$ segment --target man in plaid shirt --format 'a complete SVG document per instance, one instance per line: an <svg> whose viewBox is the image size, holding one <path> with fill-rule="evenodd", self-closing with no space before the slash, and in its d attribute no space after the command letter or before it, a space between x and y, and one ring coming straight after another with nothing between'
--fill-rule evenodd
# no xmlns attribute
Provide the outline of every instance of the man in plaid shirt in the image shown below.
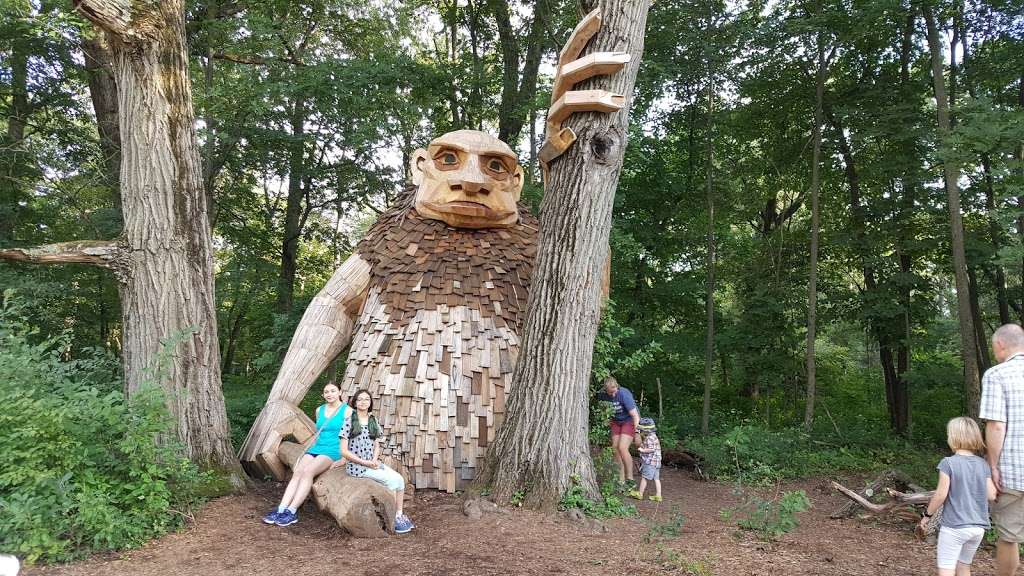
<svg viewBox="0 0 1024 576"><path fill-rule="evenodd" d="M1019 561L1017 544L1024 541L1024 330L1018 324L1006 324L997 329L992 337L993 353L999 364L987 370L982 380L983 388L979 417L987 421L986 426L987 457L999 495L991 510L998 537L996 555L997 575L1008 576L1015 574Z"/></svg>

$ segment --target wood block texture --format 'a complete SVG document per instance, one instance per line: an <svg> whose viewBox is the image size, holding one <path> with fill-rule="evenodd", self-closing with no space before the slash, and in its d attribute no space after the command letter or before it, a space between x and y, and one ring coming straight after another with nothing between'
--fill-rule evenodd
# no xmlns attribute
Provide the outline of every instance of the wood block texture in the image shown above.
<svg viewBox="0 0 1024 576"><path fill-rule="evenodd" d="M422 218L409 207L382 215L357 247L357 252L371 267L369 290L354 331L345 374L341 384L343 399L366 387L371 392L380 421L387 432L383 453L401 462L416 488L437 488L452 492L469 482L504 416L505 402L519 350L519 340L525 316L529 283L536 249L537 219L520 205L520 222L513 227L496 229L455 229L439 221Z"/></svg>

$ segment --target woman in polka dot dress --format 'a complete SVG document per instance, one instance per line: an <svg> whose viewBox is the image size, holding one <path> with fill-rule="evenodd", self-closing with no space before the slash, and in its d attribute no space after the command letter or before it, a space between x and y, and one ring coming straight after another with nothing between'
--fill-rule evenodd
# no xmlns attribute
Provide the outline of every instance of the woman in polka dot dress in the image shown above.
<svg viewBox="0 0 1024 576"><path fill-rule="evenodd" d="M358 391L351 397L349 404L356 412L345 421L340 433L342 455L347 461L347 472L350 476L369 478L383 485L395 493L396 507L395 531L399 534L409 532L414 526L412 522L403 512L403 506L405 482L400 474L380 462L380 446L377 440L384 435L377 420L372 414L373 401L369 392L364 389Z"/></svg>

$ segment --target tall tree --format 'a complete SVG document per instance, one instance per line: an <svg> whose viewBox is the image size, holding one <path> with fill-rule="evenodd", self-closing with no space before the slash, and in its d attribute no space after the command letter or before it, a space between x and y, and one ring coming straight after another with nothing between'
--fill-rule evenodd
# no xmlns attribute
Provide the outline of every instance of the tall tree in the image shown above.
<svg viewBox="0 0 1024 576"><path fill-rule="evenodd" d="M94 30L90 37L84 38L81 43L87 76L90 96L95 114L104 171L104 184L114 191L115 210L119 215L121 208L119 186L121 163L121 145L119 128L117 84L114 77L112 54L102 33Z"/></svg>
<svg viewBox="0 0 1024 576"><path fill-rule="evenodd" d="M522 69L520 73L520 60L523 50L511 23L509 3L503 0L490 0L488 4L497 24L502 61L502 89L499 113L499 139L515 146L520 136L530 108L536 96L539 67L546 43L546 28L549 24L552 3L556 0L536 0L532 17L525 40L525 54L522 58Z"/></svg>
<svg viewBox="0 0 1024 576"><path fill-rule="evenodd" d="M21 174L25 162L26 152L25 131L31 110L28 95L28 67L29 55L27 26L22 18L15 18L12 28L9 57L10 61L10 90L11 98L6 117L6 131L0 137L0 186L0 247L13 239L14 226L21 207L21 202L26 193ZM27 19L27 14L21 17Z"/></svg>
<svg viewBox="0 0 1024 576"><path fill-rule="evenodd" d="M589 456L587 403L594 342L598 325L602 281L609 252L608 246L613 202L626 147L629 106L643 48L649 1L601 0L602 26L589 45L592 52L627 52L632 58L623 70L607 78L587 80L576 86L581 90L601 88L626 97L624 108L609 115L577 114L566 122L578 137L574 145L550 167L541 213L538 253L533 272L523 342L509 394L506 419L487 456L479 481L490 486L498 500L506 500L521 490L528 505L553 508L575 480L591 495L597 492L593 466ZM584 2L585 7L593 8L598 2Z"/></svg>
<svg viewBox="0 0 1024 576"><path fill-rule="evenodd" d="M706 293L705 300L706 323L704 369L704 381L701 430L703 435L707 435L709 431L711 404L711 394L714 358L714 321L715 309L714 302L715 280L715 205L713 191L714 145L713 137L714 107L716 97L714 75L709 65L707 93L707 123L705 165L705 177L706 199L708 212Z"/></svg>
<svg viewBox="0 0 1024 576"><path fill-rule="evenodd" d="M81 0L74 3L78 11L105 33L111 50L116 85L123 152L120 178L125 228L119 241L82 241L32 248L0 251L0 258L40 263L85 263L112 269L120 282L124 336L122 358L127 396L133 395L147 379L158 379L165 391L177 438L183 443L190 458L205 468L220 470L240 487L241 471L230 443L222 391L214 300L212 249L195 132L185 39L183 3L176 0L159 3L123 0ZM163 370L152 371L165 342L174 346Z"/></svg>
<svg viewBox="0 0 1024 576"><path fill-rule="evenodd" d="M813 146L811 172L811 228L808 291L807 331L805 361L807 383L804 422L805 430L810 431L813 424L816 390L816 360L815 351L817 322L818 262L820 215L819 201L820 191L820 163L822 140L821 124L823 120L823 98L827 69L824 41L824 35L819 30L816 43L817 59L814 118L812 133ZM821 17L821 3L818 2L817 16Z"/></svg>
<svg viewBox="0 0 1024 576"><path fill-rule="evenodd" d="M952 263L956 287L962 358L964 363L964 388L967 411L974 416L978 413L980 397L980 380L974 319L971 308L969 283L964 243L964 232L959 189L960 168L952 154L944 153L942 160L951 234ZM951 132L949 102L946 91L943 67L943 54L932 8L925 2L921 7L926 27L937 113L939 144L943 147L948 145Z"/></svg>

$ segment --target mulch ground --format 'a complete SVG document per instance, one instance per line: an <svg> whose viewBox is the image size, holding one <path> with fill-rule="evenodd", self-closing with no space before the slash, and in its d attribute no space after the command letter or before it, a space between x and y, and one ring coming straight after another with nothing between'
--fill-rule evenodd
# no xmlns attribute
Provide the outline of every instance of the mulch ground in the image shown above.
<svg viewBox="0 0 1024 576"><path fill-rule="evenodd" d="M799 516L801 526L774 542L766 542L721 517L720 511L745 501L732 485L701 482L685 471L666 469L662 473L664 503L640 502L638 518L608 520L602 528L573 522L561 515L550 515L519 509L487 514L474 521L463 514L461 497L430 491L418 492L406 511L418 525L410 534L375 540L351 538L308 503L300 513L300 523L284 528L263 525L259 518L277 502L284 485L267 483L244 495L220 498L207 504L188 527L135 550L93 558L77 563L24 569L23 575L116 576L272 575L295 576L335 574L388 576L587 575L683 574L744 576L777 575L922 575L934 573L934 548L914 537L911 523L897 518L859 518L832 520L828 516L846 501L829 488L827 479L801 481L762 491L766 497L780 490L805 489L814 507ZM686 520L679 535L644 542L652 527L672 520L674 506ZM982 548L975 561L975 574L994 574L991 548ZM861 478L847 478L847 485L862 486Z"/></svg>

